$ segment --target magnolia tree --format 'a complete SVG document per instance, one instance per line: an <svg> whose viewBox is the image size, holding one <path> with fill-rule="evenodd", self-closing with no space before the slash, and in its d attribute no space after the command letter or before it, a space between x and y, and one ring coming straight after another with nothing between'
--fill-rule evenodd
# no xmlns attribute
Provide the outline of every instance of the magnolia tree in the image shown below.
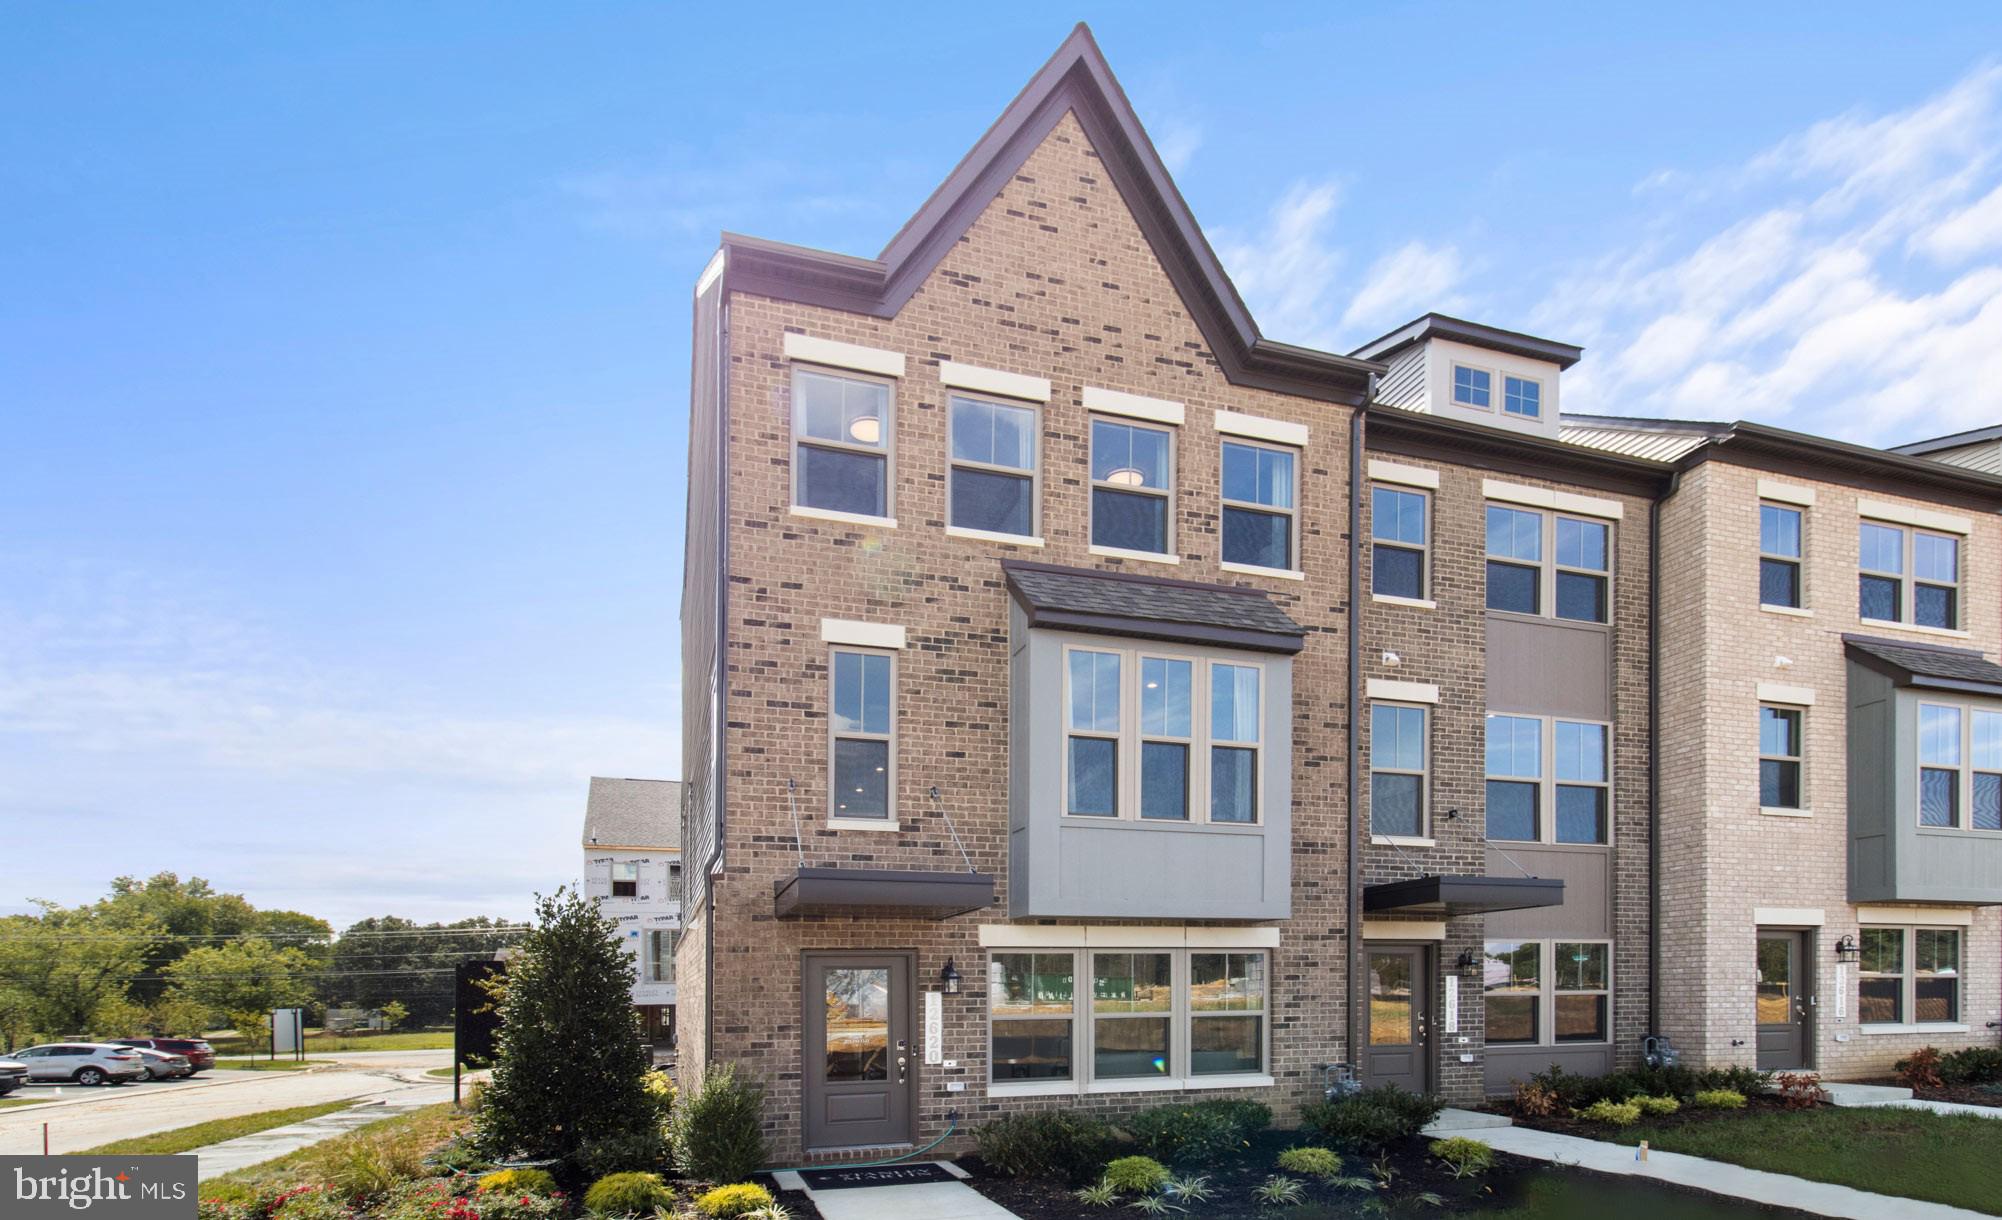
<svg viewBox="0 0 2002 1220"><path fill-rule="evenodd" d="M630 996L635 980L633 962L614 939L614 924L602 916L594 902L567 888L538 899L536 924L511 957L500 1003L501 1024L492 1079L482 1095L476 1130L481 1147L491 1156L582 1161L594 1147L659 1137L659 1114L642 1080L652 1065Z"/></svg>

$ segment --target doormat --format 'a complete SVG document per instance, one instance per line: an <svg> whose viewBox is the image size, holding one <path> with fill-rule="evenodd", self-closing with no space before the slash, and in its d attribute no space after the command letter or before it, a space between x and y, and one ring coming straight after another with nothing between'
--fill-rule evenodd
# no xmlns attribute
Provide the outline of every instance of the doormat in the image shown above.
<svg viewBox="0 0 2002 1220"><path fill-rule="evenodd" d="M798 1171L808 1190L822 1190L939 1182L953 1182L959 1180L934 1162L873 1167L837 1168Z"/></svg>

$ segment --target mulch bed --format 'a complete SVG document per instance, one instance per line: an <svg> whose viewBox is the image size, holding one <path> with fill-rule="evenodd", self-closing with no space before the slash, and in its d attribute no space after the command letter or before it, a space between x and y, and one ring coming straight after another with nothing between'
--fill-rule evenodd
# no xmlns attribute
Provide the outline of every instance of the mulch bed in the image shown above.
<svg viewBox="0 0 2002 1220"><path fill-rule="evenodd" d="M1968 1104L2002 1109L2002 1083L1949 1085L1938 1088L1913 1088L1913 1096L1918 1099ZM1901 1087L1911 1087L1899 1078L1881 1078L1861 1083Z"/></svg>
<svg viewBox="0 0 2002 1220"><path fill-rule="evenodd" d="M1676 1113L1665 1115L1644 1115L1637 1125L1659 1128L1678 1128L1704 1124L1762 1112L1782 1112L1787 1108L1773 1097L1763 1095L1748 1098L1746 1106L1736 1109L1699 1109L1685 1102ZM1535 1116L1522 1114L1511 1104L1500 1103L1486 1107L1491 1112L1505 1114L1519 1127L1600 1140L1614 1140L1620 1129L1601 1123L1576 1119L1567 1109L1550 1116Z"/></svg>
<svg viewBox="0 0 2002 1220"><path fill-rule="evenodd" d="M1261 1206L1251 1191L1276 1172L1278 1155L1288 1148L1322 1143L1312 1132L1267 1130L1254 1135L1245 1154L1229 1163L1203 1165L1200 1170L1215 1193L1210 1200L1188 1210L1206 1220L1272 1220L1276 1217L1350 1216L1359 1213L1359 1204L1371 1198L1407 1201L1406 1210L1429 1215L1486 1210L1517 1197L1522 1175L1543 1170L1539 1163L1497 1152L1494 1167L1485 1174L1458 1180L1428 1151L1430 1139L1403 1140L1384 1151L1384 1163L1394 1174L1389 1191L1370 1194L1292 1175L1307 1189L1302 1204L1280 1210ZM976 1155L958 1161L973 1176L968 1185L1025 1220L1077 1220L1133 1214L1128 1195L1113 1209L1092 1208L1077 1200L1067 1184L1044 1179L1014 1179L991 1174ZM1348 1171L1369 1178L1376 1158L1346 1157ZM1442 1206L1418 1207L1408 1202L1429 1191L1445 1200Z"/></svg>

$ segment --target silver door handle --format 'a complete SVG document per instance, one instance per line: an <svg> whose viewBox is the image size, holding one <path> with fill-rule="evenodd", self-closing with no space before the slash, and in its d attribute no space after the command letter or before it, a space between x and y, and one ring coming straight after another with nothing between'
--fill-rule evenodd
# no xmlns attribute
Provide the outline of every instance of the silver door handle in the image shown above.
<svg viewBox="0 0 2002 1220"><path fill-rule="evenodd" d="M907 1080L907 1057L899 1054L897 1061L899 1076L899 1083L905 1083Z"/></svg>

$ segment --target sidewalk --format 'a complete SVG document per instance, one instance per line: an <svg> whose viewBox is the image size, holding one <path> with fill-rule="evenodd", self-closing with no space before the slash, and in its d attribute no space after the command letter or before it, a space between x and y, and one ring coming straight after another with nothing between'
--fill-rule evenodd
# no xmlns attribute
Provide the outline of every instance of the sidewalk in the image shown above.
<svg viewBox="0 0 2002 1220"><path fill-rule="evenodd" d="M421 1107L422 1103L394 1103L371 1101L348 1109L193 1150L190 1154L199 1159L198 1180L205 1180L261 1163L362 1127Z"/></svg>
<svg viewBox="0 0 2002 1220"><path fill-rule="evenodd" d="M1943 1114L1968 1114L2002 1121L2002 1108L1961 1103L1916 1099L1911 1089L1905 1087L1822 1082L1832 1104L1842 1107L1868 1107L1914 1109Z"/></svg>
<svg viewBox="0 0 2002 1220"><path fill-rule="evenodd" d="M1448 1108L1423 1133L1432 1136L1460 1136L1485 1142L1499 1151L1558 1164L1573 1165L1603 1173L1640 1178L1764 1204L1796 1209L1846 1220L1982 1220L1983 1213L1934 1203L1887 1196L1655 1149L1646 1161L1638 1161L1634 1147L1574 1136L1494 1124L1498 1116Z"/></svg>

